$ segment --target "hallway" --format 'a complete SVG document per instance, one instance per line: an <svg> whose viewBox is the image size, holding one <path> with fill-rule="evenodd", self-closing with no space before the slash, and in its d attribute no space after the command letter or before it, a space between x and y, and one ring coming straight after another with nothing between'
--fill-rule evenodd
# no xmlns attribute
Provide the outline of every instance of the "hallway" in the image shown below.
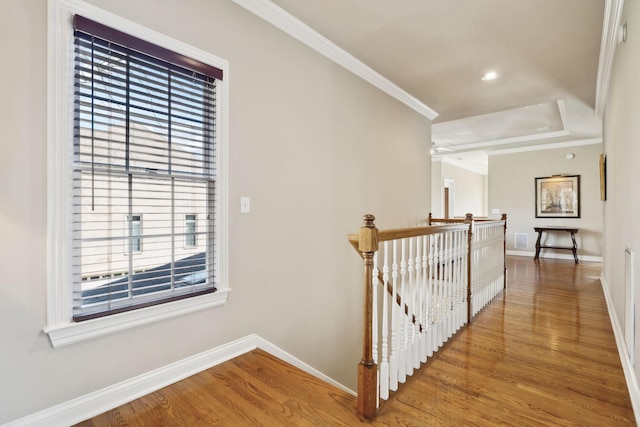
<svg viewBox="0 0 640 427"><path fill-rule="evenodd" d="M429 414L439 421L426 425L582 425L597 426L634 425L633 413L600 282L601 263L575 263L565 260L541 259L536 262L527 257L508 257L508 289L481 312L470 326L463 331L415 381L409 390L399 394L395 401L383 412L385 421L405 407L420 408L421 413ZM415 417L411 422L420 424Z"/></svg>
<svg viewBox="0 0 640 427"><path fill-rule="evenodd" d="M372 425L381 426L573 426L612 426L635 425L633 412L599 280L601 264L548 259L540 259L537 263L528 257L508 257L508 289L497 297L418 375L384 405ZM84 426L131 425L220 425L242 426L365 425L355 414L355 398L329 386L303 372L260 351L256 350L80 424Z"/></svg>

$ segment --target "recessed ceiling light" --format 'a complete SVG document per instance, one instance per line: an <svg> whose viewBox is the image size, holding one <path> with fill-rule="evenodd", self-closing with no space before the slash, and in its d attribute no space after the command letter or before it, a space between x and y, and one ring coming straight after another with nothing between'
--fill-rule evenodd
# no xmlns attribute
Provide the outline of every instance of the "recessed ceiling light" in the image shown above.
<svg viewBox="0 0 640 427"><path fill-rule="evenodd" d="M497 72L493 71L490 71L482 75L481 79L484 81L488 81L496 79L498 76Z"/></svg>

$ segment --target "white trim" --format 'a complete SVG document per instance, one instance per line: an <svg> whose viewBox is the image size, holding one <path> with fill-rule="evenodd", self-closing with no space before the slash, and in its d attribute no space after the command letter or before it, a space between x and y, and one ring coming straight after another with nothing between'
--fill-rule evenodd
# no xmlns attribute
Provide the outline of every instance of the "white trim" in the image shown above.
<svg viewBox="0 0 640 427"><path fill-rule="evenodd" d="M229 290L225 290L192 298L188 298L163 304L76 323L68 323L53 327L46 326L43 331L48 334L54 348L60 347L118 332L139 326L183 315L205 309L224 305L227 301Z"/></svg>
<svg viewBox="0 0 640 427"><path fill-rule="evenodd" d="M538 256L541 258L556 259L569 260L574 261L573 254L546 253L542 253ZM535 256L535 252L528 251L508 250L506 252L507 255L529 257L533 258ZM603 260L601 256L582 255L578 254L579 261L590 262L597 262L601 263Z"/></svg>
<svg viewBox="0 0 640 427"><path fill-rule="evenodd" d="M626 381L636 421L640 419L640 388L637 377L633 368L632 363L626 356L626 349L623 330L617 317L610 295L608 282L602 272L600 280L607 307L609 316L614 334L619 355Z"/></svg>
<svg viewBox="0 0 640 427"><path fill-rule="evenodd" d="M356 75L431 120L437 117L438 113L362 62L310 27L269 0L232 0L237 4L273 25Z"/></svg>
<svg viewBox="0 0 640 427"><path fill-rule="evenodd" d="M276 346L256 335L252 334L245 337L173 363L110 386L10 422L2 427L51 427L72 425L100 414L215 366L258 348L259 348L348 393L355 395L355 392L342 385Z"/></svg>
<svg viewBox="0 0 640 427"><path fill-rule="evenodd" d="M618 43L618 36L620 21L624 4L624 0L606 0L605 4L599 61L598 68L596 87L595 113L596 117L602 117L604 112L609 83L612 72L616 47Z"/></svg>
<svg viewBox="0 0 640 427"><path fill-rule="evenodd" d="M476 173L483 175L488 175L488 165L472 164L447 157L446 154L442 156L436 156L432 157L432 161L439 161ZM451 154L454 156L456 154Z"/></svg>
<svg viewBox="0 0 640 427"><path fill-rule="evenodd" d="M466 149L475 149L483 147L491 147L499 145L504 145L548 139L567 136L571 134L566 130L560 130L562 131L545 132L536 134L511 137L495 140L489 140L457 145L453 146L456 152L460 152Z"/></svg>
<svg viewBox="0 0 640 427"><path fill-rule="evenodd" d="M558 100L557 101L557 105L561 120L562 125L562 129L566 131L568 126L567 125L567 121L566 110L564 100L560 99Z"/></svg>
<svg viewBox="0 0 640 427"><path fill-rule="evenodd" d="M535 151L556 149L599 144L602 144L602 138L598 137L598 138L585 139L581 140L567 141L555 143L535 145L529 146L495 150L485 151L488 156L514 153Z"/></svg>
<svg viewBox="0 0 640 427"><path fill-rule="evenodd" d="M44 329L49 336L54 347L65 345L203 309L222 305L226 302L229 290L228 279L228 155L229 63L223 59L98 8L80 0L48 0L48 41L47 76L48 90L47 113L47 206L47 324ZM73 43L72 16L77 13L145 40L158 44L223 70L224 78L217 86L219 104L217 121L218 167L217 186L221 209L217 213L217 281L218 291L215 293L79 323L73 323L71 290L72 276L71 258L72 248L70 224L68 219L71 215L71 178L72 146L68 142L72 140L73 108L71 89L73 85L72 59Z"/></svg>

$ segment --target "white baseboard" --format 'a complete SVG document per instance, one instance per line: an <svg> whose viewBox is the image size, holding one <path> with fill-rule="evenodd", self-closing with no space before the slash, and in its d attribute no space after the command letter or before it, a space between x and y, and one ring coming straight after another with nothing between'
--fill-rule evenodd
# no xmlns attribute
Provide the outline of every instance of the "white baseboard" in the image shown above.
<svg viewBox="0 0 640 427"><path fill-rule="evenodd" d="M611 301L608 284L603 274L600 279L607 306L608 311L614 334L620 359L627 384L634 413L635 419L640 421L640 389L636 375L631 362L627 356L623 330L616 315Z"/></svg>
<svg viewBox="0 0 640 427"><path fill-rule="evenodd" d="M561 259L572 260L573 262L574 259L572 254L563 254L548 252L540 254L540 258ZM506 252L507 255L529 257L533 258L535 256L535 252L508 250ZM578 255L579 261L592 262L602 262L602 256L596 256Z"/></svg>
<svg viewBox="0 0 640 427"><path fill-rule="evenodd" d="M119 383L71 400L5 424L1 427L63 427L75 424L148 394L174 383L255 349L259 348L355 396L354 392L276 346L253 334L227 344L212 349Z"/></svg>
<svg viewBox="0 0 640 427"><path fill-rule="evenodd" d="M271 343L256 336L258 342L257 347L274 356L330 384L335 387L344 391L354 396L358 396L356 392L348 388L307 364Z"/></svg>

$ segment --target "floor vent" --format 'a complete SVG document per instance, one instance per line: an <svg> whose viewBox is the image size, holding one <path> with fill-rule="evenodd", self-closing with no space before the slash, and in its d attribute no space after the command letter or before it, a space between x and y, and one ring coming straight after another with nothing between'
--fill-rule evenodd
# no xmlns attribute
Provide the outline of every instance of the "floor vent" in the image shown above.
<svg viewBox="0 0 640 427"><path fill-rule="evenodd" d="M528 234L526 233L515 233L515 248L518 249L527 249L528 247Z"/></svg>

